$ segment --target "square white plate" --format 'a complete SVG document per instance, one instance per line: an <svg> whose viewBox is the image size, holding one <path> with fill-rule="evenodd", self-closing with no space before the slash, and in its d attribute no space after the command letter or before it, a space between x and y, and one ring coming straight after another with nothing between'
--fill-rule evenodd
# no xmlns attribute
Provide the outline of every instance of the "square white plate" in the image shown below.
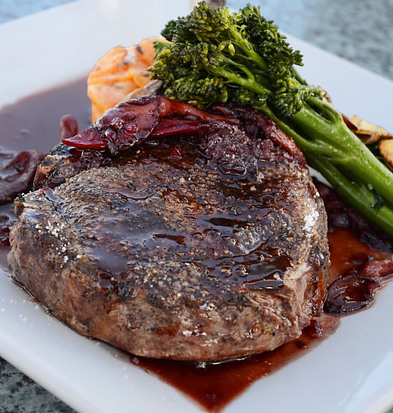
<svg viewBox="0 0 393 413"><path fill-rule="evenodd" d="M81 337L48 315L22 291L9 280L8 274L0 271L0 355L20 369L79 412L99 413L152 412L199 412L200 408L176 390L131 364L105 345ZM145 37L158 34L168 19L187 14L189 3L181 0L162 1L156 0L133 1L86 0L69 4L0 26L0 38L13 40L0 42L0 107L32 93L74 80L87 73L98 58L113 46L133 44ZM371 309L343 319L338 331L309 353L273 374L255 383L225 409L225 413L251 410L262 411L302 413L313 412L370 413L385 412L393 403L393 328L390 321L393 310L393 283L378 294L376 302ZM305 67L301 72L310 83L319 84L329 91L337 108L350 116L356 114L393 131L393 114L391 102L393 83L293 38L289 41L305 55Z"/></svg>

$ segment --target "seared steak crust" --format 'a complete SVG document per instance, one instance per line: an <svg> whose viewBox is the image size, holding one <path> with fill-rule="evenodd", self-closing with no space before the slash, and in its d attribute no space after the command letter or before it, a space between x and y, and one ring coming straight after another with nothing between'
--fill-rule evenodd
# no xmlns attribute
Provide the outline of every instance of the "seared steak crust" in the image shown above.
<svg viewBox="0 0 393 413"><path fill-rule="evenodd" d="M81 334L100 339L140 356L189 360L223 360L271 350L299 336L302 330L321 309L325 295L325 274L329 260L325 209L305 166L282 147L265 138L247 133L239 126L216 122L203 137L166 138L160 141L150 140L132 149L118 164L82 171L53 189L43 188L19 197L16 202L18 220L12 230L9 262L14 278L55 315Z"/></svg>

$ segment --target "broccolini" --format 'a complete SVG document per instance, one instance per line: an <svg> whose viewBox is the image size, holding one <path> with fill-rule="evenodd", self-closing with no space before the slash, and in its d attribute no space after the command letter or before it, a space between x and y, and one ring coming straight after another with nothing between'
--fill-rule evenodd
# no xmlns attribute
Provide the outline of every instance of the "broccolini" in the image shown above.
<svg viewBox="0 0 393 413"><path fill-rule="evenodd" d="M188 16L169 22L161 34L170 42L161 42L156 44L157 53L154 64L150 69L153 78L162 80L166 97L187 102L201 108L207 108L216 103L249 105L260 110L272 119L293 139L303 152L309 164L324 175L340 196L366 217L393 236L393 174L358 138L346 125L340 113L334 108L324 92L315 86L308 85L294 67L302 65L302 57L299 51L293 50L275 24L262 16L259 7L248 5L237 12L230 13L227 7L212 9L204 2L200 2Z"/></svg>

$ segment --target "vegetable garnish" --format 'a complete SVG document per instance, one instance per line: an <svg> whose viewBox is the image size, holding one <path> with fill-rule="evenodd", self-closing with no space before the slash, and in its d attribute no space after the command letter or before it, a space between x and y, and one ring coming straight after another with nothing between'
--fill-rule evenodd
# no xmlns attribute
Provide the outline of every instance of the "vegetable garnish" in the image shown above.
<svg viewBox="0 0 393 413"><path fill-rule="evenodd" d="M248 5L237 12L230 13L227 7L212 9L204 2L200 2L189 15L169 22L161 33L170 43L156 42L155 46L157 53L154 64L150 69L153 78L163 81L165 97L186 102L201 108L207 108L217 103L250 105L263 112L278 124L281 129L291 136L303 152L310 166L321 172L343 199L357 209L368 219L382 228L393 236L393 174L348 127L340 113L332 105L326 93L317 87L309 85L294 68L303 64L300 52L292 49L275 24L261 16L259 7Z"/></svg>

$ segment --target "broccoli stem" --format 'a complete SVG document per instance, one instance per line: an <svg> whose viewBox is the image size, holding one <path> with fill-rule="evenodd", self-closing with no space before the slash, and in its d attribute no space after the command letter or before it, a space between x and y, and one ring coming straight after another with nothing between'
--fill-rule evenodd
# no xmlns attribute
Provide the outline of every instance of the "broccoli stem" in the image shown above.
<svg viewBox="0 0 393 413"><path fill-rule="evenodd" d="M326 143L335 150L328 153L328 155L322 154L330 163L341 170L345 171L347 177L359 182L366 182L370 190L374 190L381 194L388 203L393 204L393 174L387 167L376 158L363 142L359 139L349 130L338 112L333 120L326 119L313 111L309 106L305 105L299 112L292 117L291 121L316 143ZM295 134L293 138L300 148L306 152L306 157L319 152L317 146L312 153L302 145L303 141L298 141ZM333 109L324 104L328 109L330 113Z"/></svg>
<svg viewBox="0 0 393 413"><path fill-rule="evenodd" d="M277 123L296 143L303 152L308 162L321 172L342 197L346 201L364 214L369 219L393 235L393 220L388 226L387 221L393 218L393 211L389 206L376 207L378 202L373 191L377 191L385 200L389 204L393 205L393 173L375 157L365 144L348 129L339 113L328 103L316 98L310 98L306 104L297 113L287 120L278 117L268 104L258 108ZM259 94L268 96L272 94L270 90L257 83L246 67L237 64L236 66L244 71L247 77L238 76L232 71L221 69L215 71L232 83L237 84Z"/></svg>
<svg viewBox="0 0 393 413"><path fill-rule="evenodd" d="M247 89L252 91L260 95L265 96L271 95L271 92L259 83L255 81L254 77L250 71L243 65L238 64L234 64L237 68L241 70L245 73L247 77L242 77L235 73L235 72L223 69L215 70L214 71L215 74L219 74L226 79L231 83L236 84Z"/></svg>
<svg viewBox="0 0 393 413"><path fill-rule="evenodd" d="M338 195L350 205L356 209L366 218L384 230L391 235L393 234L393 211L391 207L385 204L380 207L376 206L376 201L375 196L372 191L368 188L366 184L355 182L350 180L333 165L323 158L315 155L311 152L306 155L310 165L321 173L335 189Z"/></svg>
<svg viewBox="0 0 393 413"><path fill-rule="evenodd" d="M307 105L290 119L294 127L284 122L271 111L265 111L288 135L292 137L304 154L309 165L319 171L335 189L342 199L359 211L368 219L382 228L391 235L393 235L393 184L393 173L375 157L365 144L352 133L346 126L339 113L335 112L333 118L327 120ZM376 197L374 191L380 194L385 201L384 205L378 206L379 201ZM324 103L331 116L334 109Z"/></svg>

